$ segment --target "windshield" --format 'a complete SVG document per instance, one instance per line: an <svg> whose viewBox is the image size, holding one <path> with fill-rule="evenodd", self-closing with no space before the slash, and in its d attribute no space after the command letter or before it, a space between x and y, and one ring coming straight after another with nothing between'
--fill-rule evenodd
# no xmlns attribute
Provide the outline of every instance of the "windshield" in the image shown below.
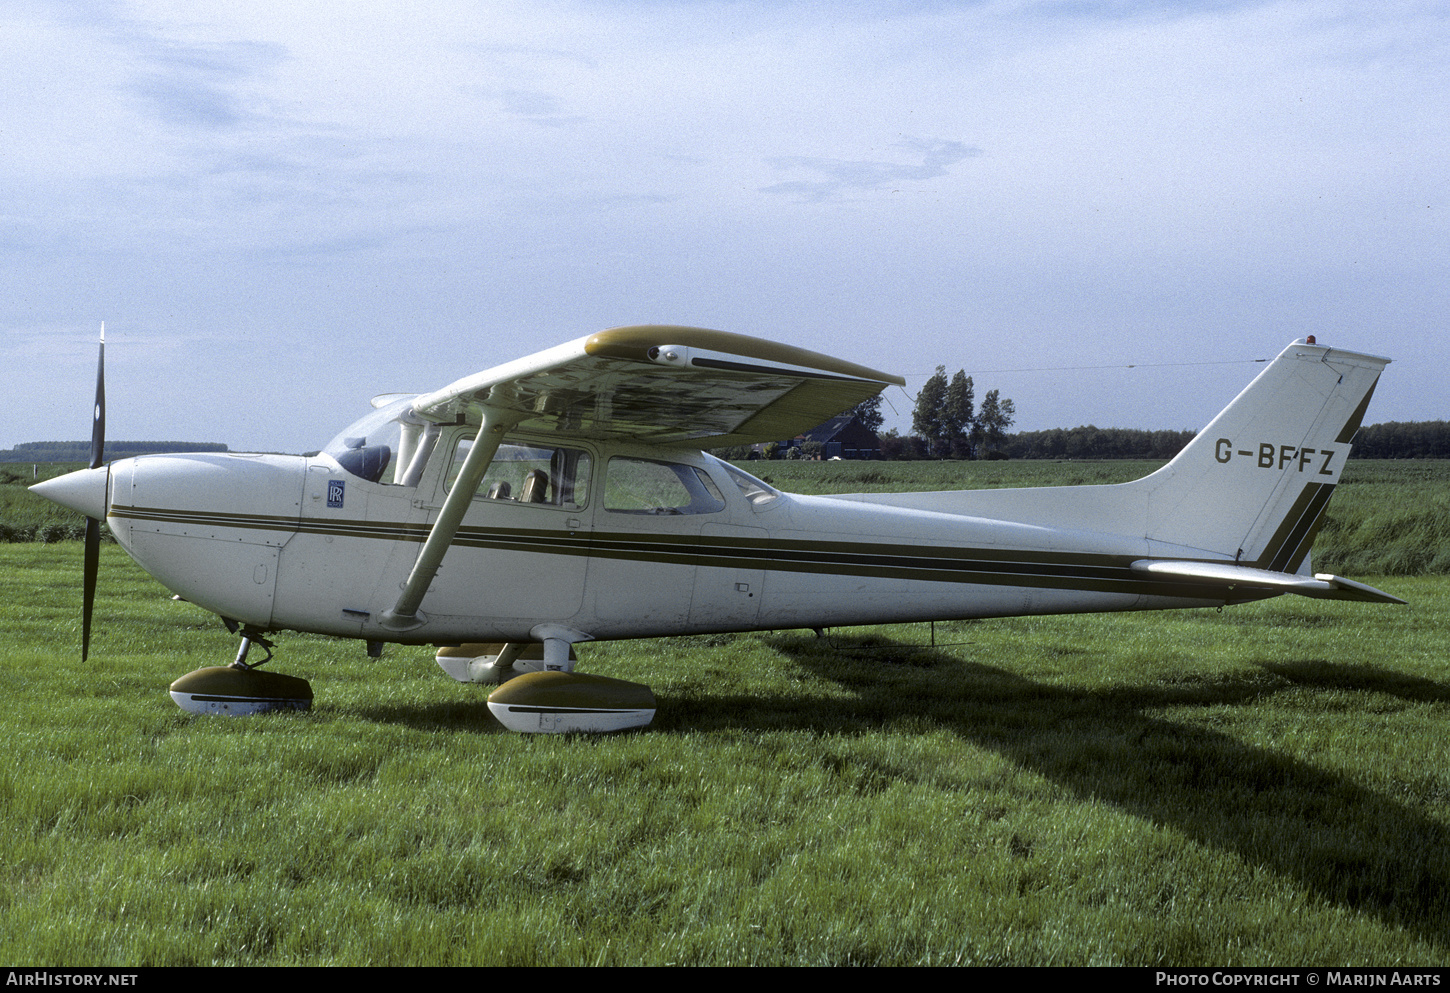
<svg viewBox="0 0 1450 993"><path fill-rule="evenodd" d="M437 426L423 421L412 413L412 396L393 401L363 416L334 437L322 450L348 472L371 482L402 485L415 485L429 451L437 438Z"/></svg>

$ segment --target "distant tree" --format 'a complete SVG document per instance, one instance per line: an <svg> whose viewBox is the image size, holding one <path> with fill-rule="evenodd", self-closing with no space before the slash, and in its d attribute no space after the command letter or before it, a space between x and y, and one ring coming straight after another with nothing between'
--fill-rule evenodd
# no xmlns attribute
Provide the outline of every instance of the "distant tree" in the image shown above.
<svg viewBox="0 0 1450 993"><path fill-rule="evenodd" d="M903 441L896 427L878 435L880 442L879 455L882 460L895 460L900 459L903 448Z"/></svg>
<svg viewBox="0 0 1450 993"><path fill-rule="evenodd" d="M999 449L1005 440L1006 431L1015 421L1015 408L1012 399L1001 399L998 390L993 389L986 394L977 417L977 423L982 441L988 448Z"/></svg>
<svg viewBox="0 0 1450 993"><path fill-rule="evenodd" d="M931 446L932 454L939 456L944 434L944 417L948 383L944 366L938 365L934 374L927 381L917 396L912 416L913 430Z"/></svg>
<svg viewBox="0 0 1450 993"><path fill-rule="evenodd" d="M882 396L878 394L854 406L848 413L855 417L862 426L874 433L878 432L884 422L884 416L881 411Z"/></svg>
<svg viewBox="0 0 1450 993"><path fill-rule="evenodd" d="M959 369L946 389L941 420L947 454L962 458L973 458L971 435L975 420L973 379Z"/></svg>
<svg viewBox="0 0 1450 993"><path fill-rule="evenodd" d="M884 460L921 460L929 457L928 446L924 439L914 435L902 436L894 427L880 436L880 457Z"/></svg>
<svg viewBox="0 0 1450 993"><path fill-rule="evenodd" d="M903 458L911 460L925 460L932 457L928 440L912 435L903 439Z"/></svg>
<svg viewBox="0 0 1450 993"><path fill-rule="evenodd" d="M916 436L929 448L926 457L943 458L947 457L970 458L985 456L984 445L1000 448L1005 441L1006 430L1015 422L1015 407L1010 399L1003 400L997 390L990 391L979 409L974 409L975 391L973 379L960 369L948 383L944 366L939 365L918 394L913 412L913 429ZM903 447L900 457L908 457Z"/></svg>

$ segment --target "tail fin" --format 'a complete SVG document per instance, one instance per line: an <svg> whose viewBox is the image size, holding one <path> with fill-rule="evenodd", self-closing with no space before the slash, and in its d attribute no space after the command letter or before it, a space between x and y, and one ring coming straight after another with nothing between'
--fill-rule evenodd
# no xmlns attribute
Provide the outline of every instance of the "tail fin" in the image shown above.
<svg viewBox="0 0 1450 993"><path fill-rule="evenodd" d="M1309 573L1309 550L1380 375L1389 360L1298 341L1288 347L1166 467L1128 486L1145 491L1148 539L1182 547L1230 556L1240 565L1278 573Z"/></svg>

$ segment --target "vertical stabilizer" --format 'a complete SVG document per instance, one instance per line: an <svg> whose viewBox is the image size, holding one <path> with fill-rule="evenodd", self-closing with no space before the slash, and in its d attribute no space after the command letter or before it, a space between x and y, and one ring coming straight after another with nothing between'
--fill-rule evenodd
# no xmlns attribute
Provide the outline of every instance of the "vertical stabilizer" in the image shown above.
<svg viewBox="0 0 1450 993"><path fill-rule="evenodd" d="M1390 360L1298 341L1287 348L1165 468L1129 486L1147 491L1147 538L1233 558L1241 564L1275 572L1308 572L1308 553L1380 374Z"/></svg>

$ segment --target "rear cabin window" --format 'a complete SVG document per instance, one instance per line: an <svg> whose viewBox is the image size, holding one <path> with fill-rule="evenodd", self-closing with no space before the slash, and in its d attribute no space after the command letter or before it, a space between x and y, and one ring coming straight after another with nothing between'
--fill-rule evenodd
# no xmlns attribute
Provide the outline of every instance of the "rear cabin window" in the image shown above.
<svg viewBox="0 0 1450 993"><path fill-rule="evenodd" d="M764 508L781 495L779 491L753 476L724 461L716 460L716 464L725 471L751 505L757 509Z"/></svg>
<svg viewBox="0 0 1450 993"><path fill-rule="evenodd" d="M695 467L677 463L621 457L614 457L609 460L604 493L605 510L622 513L667 515L716 513L726 508L723 496L707 474Z"/></svg>

